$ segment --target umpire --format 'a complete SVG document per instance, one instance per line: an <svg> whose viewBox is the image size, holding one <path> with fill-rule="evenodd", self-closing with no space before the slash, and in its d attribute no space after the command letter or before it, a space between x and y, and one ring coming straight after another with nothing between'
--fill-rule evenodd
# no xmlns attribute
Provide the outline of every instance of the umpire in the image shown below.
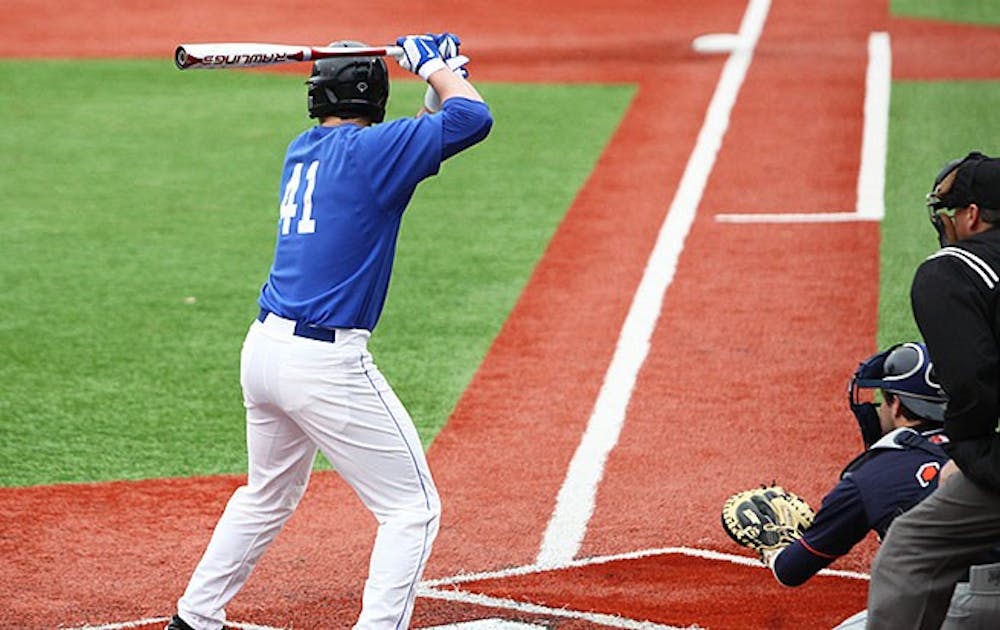
<svg viewBox="0 0 1000 630"><path fill-rule="evenodd" d="M948 397L944 426L950 442L944 447L952 459L943 469L938 489L921 503L894 521L873 562L868 601L868 629L940 628L945 618L955 585L978 556L1000 542L1000 322L998 290L1000 278L1000 186L1000 160L975 152L947 163L936 178L927 205L942 247L919 266L910 289L914 318L934 359L937 376ZM1000 592L1000 586L987 577L984 586ZM991 627L1000 627L1000 618L994 618Z"/></svg>

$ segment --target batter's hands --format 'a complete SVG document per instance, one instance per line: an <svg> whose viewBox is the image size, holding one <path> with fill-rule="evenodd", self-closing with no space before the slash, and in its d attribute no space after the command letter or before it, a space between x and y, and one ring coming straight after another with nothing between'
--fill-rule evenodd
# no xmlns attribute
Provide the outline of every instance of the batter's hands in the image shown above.
<svg viewBox="0 0 1000 630"><path fill-rule="evenodd" d="M428 33L434 40L440 54L443 59L447 60L459 56L461 40L457 35L446 32L435 34Z"/></svg>
<svg viewBox="0 0 1000 630"><path fill-rule="evenodd" d="M468 79L469 73L465 66L469 63L469 58L464 55L457 55L446 60L446 65L450 69L457 75L464 79ZM434 113L441 109L441 101L439 96L432 86L428 85L425 92L424 103L425 112Z"/></svg>
<svg viewBox="0 0 1000 630"><path fill-rule="evenodd" d="M396 60L402 68L419 76L426 81L434 72L446 68L446 64L442 58L436 42L433 35L408 35L397 39L397 45L403 48L403 54Z"/></svg>

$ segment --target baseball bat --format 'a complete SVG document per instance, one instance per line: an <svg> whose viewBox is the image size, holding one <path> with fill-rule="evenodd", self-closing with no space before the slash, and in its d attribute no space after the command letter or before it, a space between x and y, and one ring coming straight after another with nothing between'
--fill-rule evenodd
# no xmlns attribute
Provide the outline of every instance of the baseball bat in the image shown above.
<svg viewBox="0 0 1000 630"><path fill-rule="evenodd" d="M253 43L225 43L179 44L175 50L174 59L177 69L220 69L256 67L308 61L332 57L377 56L398 56L402 54L402 48L398 46L356 47L319 47L279 44Z"/></svg>

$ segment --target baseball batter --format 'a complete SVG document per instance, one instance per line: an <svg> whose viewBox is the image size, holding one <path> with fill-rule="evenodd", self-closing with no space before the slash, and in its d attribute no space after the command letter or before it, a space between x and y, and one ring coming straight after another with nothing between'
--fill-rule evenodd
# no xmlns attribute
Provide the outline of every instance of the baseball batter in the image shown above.
<svg viewBox="0 0 1000 630"><path fill-rule="evenodd" d="M380 317L390 277L402 215L418 183L437 173L442 162L487 137L493 120L480 94L466 79L457 36L446 34L399 37L404 52L398 64L428 82L430 94L418 116L383 123L389 90L387 67L381 57L330 58L314 62L308 83L308 111L319 123L293 140L288 147L281 178L274 262L259 298L260 313L247 332L241 355L241 382L247 414L248 482L233 494L181 599L167 630L218 630L224 626L226 604L236 595L304 494L319 449L377 519L378 525L356 630L408 628L416 589L439 528L440 501L413 422L367 351L367 342ZM331 45L362 45L356 42L337 42Z"/></svg>

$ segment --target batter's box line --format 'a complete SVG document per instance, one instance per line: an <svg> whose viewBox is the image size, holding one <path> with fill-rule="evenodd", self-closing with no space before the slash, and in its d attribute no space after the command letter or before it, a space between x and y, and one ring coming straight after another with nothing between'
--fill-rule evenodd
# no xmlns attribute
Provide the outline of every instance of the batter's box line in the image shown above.
<svg viewBox="0 0 1000 630"><path fill-rule="evenodd" d="M881 222L882 217L856 212L829 212L827 213L774 213L718 214L714 216L716 222L723 223L766 223L770 224L779 223L787 224L806 223L833 223L856 222Z"/></svg>
<svg viewBox="0 0 1000 630"><path fill-rule="evenodd" d="M677 627L657 624L609 615L542 606L513 600L493 597L461 590L458 585L469 582L569 569L618 561L639 559L661 555L681 555L724 562L767 570L757 559L702 549L686 547L664 547L609 555L589 557L549 566L533 564L493 571L474 573L461 573L450 577L422 581L418 588L418 595L426 598L451 601L527 613L583 620L611 627L641 630L696 630L698 626ZM61 630L128 630L170 621L167 616L130 621L72 627L62 627ZM849 579L868 580L869 574L848 571L823 569L818 574ZM284 630L279 628L242 622L227 621L227 627L242 630Z"/></svg>
<svg viewBox="0 0 1000 630"><path fill-rule="evenodd" d="M590 566L625 560L632 560L661 555L682 555L767 570L758 559L689 547L667 547L585 558L550 566L532 564L493 571L474 573L462 573L444 578L422 581L418 588L418 595L425 598L443 600L517 612L581 620L614 628L641 630L696 630L701 626L670 626L605 614L551 607L505 598L500 598L462 590L459 585L470 582L510 577ZM849 579L868 580L869 574L848 571L823 569L818 574Z"/></svg>
<svg viewBox="0 0 1000 630"><path fill-rule="evenodd" d="M868 41L868 62L866 71L861 152L857 184L856 208L854 212L788 213L715 214L715 221L722 223L832 223L863 221L881 221L885 215L885 181L892 71L892 58L890 38L888 32L871 32Z"/></svg>
<svg viewBox="0 0 1000 630"><path fill-rule="evenodd" d="M681 555L769 570L758 559L746 556L735 555L704 549L685 547L665 547L577 559L569 562L546 566L532 564L493 571L474 573L461 573L448 577L422 581L420 587L428 589L436 589L440 587L454 586L468 582L492 579L496 579L603 564L624 560L632 560L661 555ZM824 569L819 571L819 575L861 580L869 580L870 576L865 573L841 570Z"/></svg>
<svg viewBox="0 0 1000 630"><path fill-rule="evenodd" d="M432 587L421 586L418 590L419 597L443 600L460 603L478 605L495 609L502 609L515 612L581 620L609 627L639 630L700 630L701 626L670 626L605 614L573 610L566 608L555 608L509 599L450 589L446 590L439 590Z"/></svg>
<svg viewBox="0 0 1000 630"><path fill-rule="evenodd" d="M59 626L59 630L130 630L136 628L142 628L153 625L164 624L170 621L170 617L155 617L122 622L117 622L95 625L86 625L74 628ZM237 622L226 620L225 629L244 630L286 630L282 628L277 628L249 623Z"/></svg>

